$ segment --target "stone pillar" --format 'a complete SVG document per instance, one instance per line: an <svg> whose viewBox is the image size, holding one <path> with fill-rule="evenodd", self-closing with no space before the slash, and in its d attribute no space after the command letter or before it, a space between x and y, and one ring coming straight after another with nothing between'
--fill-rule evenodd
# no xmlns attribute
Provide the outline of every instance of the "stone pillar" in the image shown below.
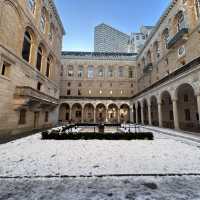
<svg viewBox="0 0 200 200"><path fill-rule="evenodd" d="M177 99L174 99L172 100L173 104L173 109L174 121L174 125L175 129L180 129L179 124L178 108L177 105Z"/></svg>
<svg viewBox="0 0 200 200"><path fill-rule="evenodd" d="M152 122L151 111L151 102L148 102L148 117L149 125L152 126Z"/></svg>
<svg viewBox="0 0 200 200"><path fill-rule="evenodd" d="M136 118L136 124L138 124L138 107L139 106L135 105L135 109L136 115L135 114Z"/></svg>
<svg viewBox="0 0 200 200"><path fill-rule="evenodd" d="M129 117L130 123L134 123L133 110L133 106L131 109L130 107Z"/></svg>
<svg viewBox="0 0 200 200"><path fill-rule="evenodd" d="M142 103L141 106L141 122L144 126L144 108Z"/></svg>
<svg viewBox="0 0 200 200"><path fill-rule="evenodd" d="M163 123L162 114L162 103L160 102L158 102L158 117L159 123L159 127L163 127Z"/></svg>
<svg viewBox="0 0 200 200"><path fill-rule="evenodd" d="M81 121L82 124L84 121L84 106L82 106Z"/></svg>
<svg viewBox="0 0 200 200"><path fill-rule="evenodd" d="M69 120L71 123L72 119L72 110L70 106L69 113Z"/></svg>
<svg viewBox="0 0 200 200"><path fill-rule="evenodd" d="M94 123L96 123L96 108L94 106Z"/></svg>
<svg viewBox="0 0 200 200"><path fill-rule="evenodd" d="M200 124L200 94L198 95L197 96L197 105L198 109L199 121L199 126Z"/></svg>
<svg viewBox="0 0 200 200"><path fill-rule="evenodd" d="M118 120L117 120L119 124L120 122L120 108L118 108Z"/></svg>
<svg viewBox="0 0 200 200"><path fill-rule="evenodd" d="M106 123L108 123L108 108L106 106Z"/></svg>

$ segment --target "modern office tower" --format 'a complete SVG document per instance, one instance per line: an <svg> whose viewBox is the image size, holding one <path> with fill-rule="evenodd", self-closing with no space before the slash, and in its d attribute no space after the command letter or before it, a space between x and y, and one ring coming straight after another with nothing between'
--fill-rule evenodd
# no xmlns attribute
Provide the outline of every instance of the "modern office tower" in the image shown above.
<svg viewBox="0 0 200 200"><path fill-rule="evenodd" d="M130 36L114 28L103 23L95 27L94 46L94 51L97 52L112 52L127 53L128 51L128 45L130 40Z"/></svg>

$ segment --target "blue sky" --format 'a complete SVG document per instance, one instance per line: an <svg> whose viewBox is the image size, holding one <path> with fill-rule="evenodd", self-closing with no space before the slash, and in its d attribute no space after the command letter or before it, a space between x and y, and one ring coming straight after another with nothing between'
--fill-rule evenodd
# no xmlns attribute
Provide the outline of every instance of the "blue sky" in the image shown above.
<svg viewBox="0 0 200 200"><path fill-rule="evenodd" d="M136 32L138 31L141 25L155 25L161 15L171 0L105 0L55 0L56 5L66 31L66 35L64 38L63 46L63 50L70 51L93 51L94 27L99 24L103 22L125 33Z"/></svg>

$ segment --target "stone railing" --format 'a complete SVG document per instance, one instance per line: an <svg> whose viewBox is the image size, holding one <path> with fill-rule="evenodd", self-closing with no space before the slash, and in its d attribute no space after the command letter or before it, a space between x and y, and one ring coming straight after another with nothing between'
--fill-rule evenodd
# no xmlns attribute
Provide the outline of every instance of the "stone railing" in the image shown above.
<svg viewBox="0 0 200 200"><path fill-rule="evenodd" d="M34 98L39 100L49 102L53 104L58 104L59 102L59 100L53 97L39 91L30 87L26 86L18 86L16 87L15 96L21 96Z"/></svg>

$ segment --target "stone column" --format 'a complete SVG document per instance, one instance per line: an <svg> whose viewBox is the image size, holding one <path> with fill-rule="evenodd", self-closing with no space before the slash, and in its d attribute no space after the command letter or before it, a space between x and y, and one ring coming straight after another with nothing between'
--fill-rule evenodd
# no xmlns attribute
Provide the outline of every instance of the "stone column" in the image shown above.
<svg viewBox="0 0 200 200"><path fill-rule="evenodd" d="M141 122L144 126L144 108L142 103L141 106Z"/></svg>
<svg viewBox="0 0 200 200"><path fill-rule="evenodd" d="M148 117L149 125L152 126L152 122L151 111L151 104L152 103L148 102Z"/></svg>
<svg viewBox="0 0 200 200"><path fill-rule="evenodd" d="M174 121L174 125L175 129L180 129L179 124L178 108L177 105L177 99L174 99L172 100L173 104L173 109Z"/></svg>
<svg viewBox="0 0 200 200"><path fill-rule="evenodd" d="M106 124L108 121L108 108L106 106Z"/></svg>
<svg viewBox="0 0 200 200"><path fill-rule="evenodd" d="M135 105L135 109L136 115L135 114L136 118L136 124L138 124L138 107L139 106Z"/></svg>
<svg viewBox="0 0 200 200"><path fill-rule="evenodd" d="M120 108L118 108L118 120L117 120L119 124L120 122Z"/></svg>
<svg viewBox="0 0 200 200"><path fill-rule="evenodd" d="M84 107L82 106L81 121L82 124L84 121Z"/></svg>
<svg viewBox="0 0 200 200"><path fill-rule="evenodd" d="M69 113L69 120L71 123L72 119L72 110L70 106Z"/></svg>
<svg viewBox="0 0 200 200"><path fill-rule="evenodd" d="M163 127L163 123L162 114L162 103L160 102L158 102L158 117L159 123L159 127Z"/></svg>
<svg viewBox="0 0 200 200"><path fill-rule="evenodd" d="M199 126L200 124L200 94L198 95L197 96L197 105L198 109L199 121Z"/></svg>
<svg viewBox="0 0 200 200"><path fill-rule="evenodd" d="M129 117L130 123L134 123L133 110L133 106L131 109L130 107Z"/></svg>
<svg viewBox="0 0 200 200"><path fill-rule="evenodd" d="M94 123L96 123L96 108L94 106Z"/></svg>

